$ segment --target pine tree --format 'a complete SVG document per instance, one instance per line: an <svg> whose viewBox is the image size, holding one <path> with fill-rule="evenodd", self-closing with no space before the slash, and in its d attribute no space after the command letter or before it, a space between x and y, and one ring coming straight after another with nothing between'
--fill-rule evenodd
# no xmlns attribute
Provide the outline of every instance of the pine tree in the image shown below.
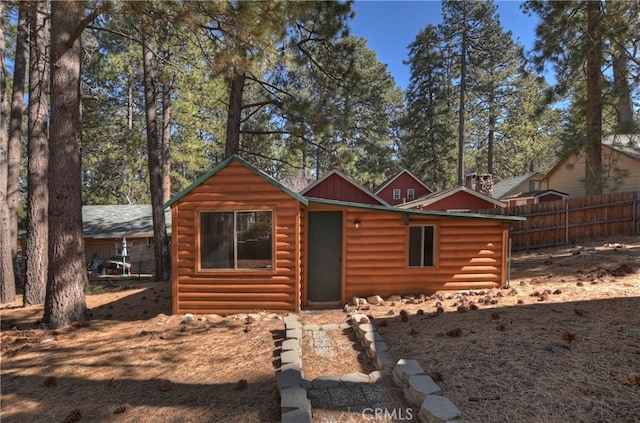
<svg viewBox="0 0 640 423"><path fill-rule="evenodd" d="M525 5L525 11L539 15L541 21L536 29L537 38L535 43L533 61L541 71L548 62L553 64L557 83L554 89L555 97L566 96L570 105L569 116L565 130L563 155L584 150L587 162L584 180L587 194L601 194L604 187L601 151L601 141L604 134L620 130L635 132L637 125L629 120L629 100L633 87L637 87L638 80L630 81L634 72L629 72L627 66L637 67L637 58L632 53L637 45L638 17L638 2L621 3L593 1L550 2L528 1ZM617 115L617 119L605 121L604 117Z"/></svg>
<svg viewBox="0 0 640 423"><path fill-rule="evenodd" d="M152 216L154 231L154 241L155 275L158 280L170 280L170 255L162 200L163 196L160 157L160 141L158 133L157 110L157 94L155 90L156 84L153 47L152 41L154 20L153 12L149 7L142 17L142 40L145 101L145 108L147 143L149 176L151 192Z"/></svg>
<svg viewBox="0 0 640 423"><path fill-rule="evenodd" d="M11 221L7 197L8 150L8 128L6 125L8 114L6 88L7 72L6 74L5 55L4 20L5 13L4 3L0 3L0 303L14 302L16 293L15 288L14 270L12 262L11 247L12 242L10 221Z"/></svg>
<svg viewBox="0 0 640 423"><path fill-rule="evenodd" d="M48 157L49 153L47 136L48 108L48 78L49 74L47 70L47 34L48 30L46 18L48 14L47 2L37 2L30 13L30 37L28 139L27 143L28 157L27 227L27 263L24 298L24 305L40 304L45 301L46 293L48 258L48 204L49 200L48 181Z"/></svg>
<svg viewBox="0 0 640 423"><path fill-rule="evenodd" d="M53 329L68 325L74 321L86 321L89 317L85 300L84 288L88 282L85 264L82 218L81 156L80 83L80 68L82 53L80 35L88 20L84 13L83 2L75 1L59 1L51 3L51 107L49 177L49 269L43 321Z"/></svg>
<svg viewBox="0 0 640 423"><path fill-rule="evenodd" d="M485 74L484 86L480 78L482 74L482 66L489 69L501 61L495 48L501 41L506 39L495 17L496 7L493 1L480 2L468 0L463 1L444 1L442 7L443 21L439 28L447 54L451 59L453 69L452 76L457 79L456 89L458 96L457 110L458 116L458 185L462 185L464 181L465 169L465 146L468 142L467 135L474 131L478 131L478 125L474 128L466 128L471 118L477 119L477 113L469 114L468 109L474 106L476 113L478 104L483 100L483 96L488 92L489 97L485 99L491 108L495 108L497 83L493 82L489 83ZM491 137L491 121L480 124L481 133ZM495 110L489 110L490 119L495 120ZM476 135L475 146L479 145L479 138L485 137Z"/></svg>
<svg viewBox="0 0 640 423"><path fill-rule="evenodd" d="M435 26L429 25L421 31L409 46L410 81L406 94L406 110L402 122L403 131L399 151L400 157L404 167L410 170L424 181L433 189L442 189L453 185L456 180L456 158L455 127L456 117L451 106L452 86L447 59L442 43L442 39Z"/></svg>
<svg viewBox="0 0 640 423"><path fill-rule="evenodd" d="M15 50L12 95L10 109L9 132L8 159L7 200L10 212L11 223L12 255L15 258L18 235L19 186L22 144L21 144L23 123L26 70L28 47L28 9L23 5L18 8L18 29ZM16 267L16 274L20 275L19 269Z"/></svg>

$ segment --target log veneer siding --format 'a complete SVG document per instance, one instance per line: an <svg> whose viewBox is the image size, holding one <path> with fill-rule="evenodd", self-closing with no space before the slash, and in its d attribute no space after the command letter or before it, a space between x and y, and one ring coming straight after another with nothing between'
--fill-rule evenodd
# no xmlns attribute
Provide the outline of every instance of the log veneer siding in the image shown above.
<svg viewBox="0 0 640 423"><path fill-rule="evenodd" d="M173 236L172 250L173 270L173 313L223 314L268 310L280 312L300 309L301 254L300 243L301 209L299 201L254 173L250 172L237 161L232 163L182 197L172 208ZM230 270L222 269L200 269L199 258L199 213L207 211L238 211L243 210L273 210L273 269Z"/></svg>
<svg viewBox="0 0 640 423"><path fill-rule="evenodd" d="M321 199L307 199L287 189L243 160L235 157L226 161L173 198L168 204L172 207L172 275L173 313L216 314L242 313L266 310L274 312L298 311L308 303L308 253L309 249L308 220L310 211L341 211L342 218L341 303L349 303L353 297L381 296L429 293L442 290L483 289L503 286L507 282L509 229L513 221L522 219L515 217L490 218L486 216L410 210ZM271 210L273 219L273 269L200 269L199 258L200 243L199 216L201 212ZM409 267L409 228L414 225L434 225L435 264L430 267ZM354 221L360 221L357 230Z"/></svg>
<svg viewBox="0 0 640 423"><path fill-rule="evenodd" d="M503 228L501 222L487 220L415 216L411 215L409 225L432 225L436 226L435 239L435 267L408 267L408 226L403 224L401 215L397 213L370 212L351 208L346 214L345 235L346 241L343 282L345 289L343 302L349 302L355 296L406 294L432 293L439 290L474 289L500 287L506 282L503 263L507 249L504 242L508 239L508 228ZM356 219L360 221L360 229L356 230L353 223Z"/></svg>

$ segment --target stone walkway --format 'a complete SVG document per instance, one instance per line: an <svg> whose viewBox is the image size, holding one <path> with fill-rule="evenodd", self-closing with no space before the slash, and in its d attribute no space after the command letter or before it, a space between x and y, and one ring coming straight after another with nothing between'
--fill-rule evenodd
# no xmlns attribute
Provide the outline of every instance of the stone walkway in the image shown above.
<svg viewBox="0 0 640 423"><path fill-rule="evenodd" d="M323 375L310 380L303 379L302 385L305 389L313 411L313 422L345 422L370 420L377 421L391 421L395 420L412 421L412 410L408 410L402 396L402 390L393 385L390 370L384 371L375 370L369 374L358 372L335 375ZM326 357L331 360L338 358L345 353L351 353L352 346L347 343L336 342L332 336L337 332L342 336L348 336L344 331L354 331L353 327L348 323L341 324L307 325L302 327L303 332L309 341L304 345L312 349L311 353L318 357ZM371 368L376 369L374 363Z"/></svg>
<svg viewBox="0 0 640 423"><path fill-rule="evenodd" d="M460 416L460 412L451 401L441 395L441 389L415 360L400 359L397 363L393 363L386 345L375 327L365 315L355 314L350 317L350 322L339 325L312 325L302 326L295 315L289 314L284 318L286 337L282 344L280 372L276 375L281 398L282 423L312 423L366 421L391 421L452 422ZM329 333L333 330L352 330L377 369L368 374L357 372L339 375L322 375L309 380L304 376L302 345L303 333L308 333L311 342L306 342L306 348L311 348L314 355L334 360L342 354Z"/></svg>
<svg viewBox="0 0 640 423"><path fill-rule="evenodd" d="M406 405L398 400L396 396L390 395L394 388L389 377L380 380L376 383L372 383L336 386L322 389L308 389L307 394L313 409L314 420L319 422L338 421L336 417L344 417L348 415L362 417L364 421L368 415L372 415L377 412L381 414L385 410L397 410L396 414L401 411L407 414ZM405 421L412 421L410 418Z"/></svg>

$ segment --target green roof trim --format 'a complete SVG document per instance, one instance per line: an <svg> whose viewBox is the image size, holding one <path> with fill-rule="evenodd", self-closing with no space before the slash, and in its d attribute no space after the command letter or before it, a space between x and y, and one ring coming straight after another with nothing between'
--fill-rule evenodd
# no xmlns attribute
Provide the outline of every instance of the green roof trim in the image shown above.
<svg viewBox="0 0 640 423"><path fill-rule="evenodd" d="M445 217L453 218L482 219L505 221L524 221L527 217L517 216L494 215L473 213L453 212L448 212L408 209L390 206L375 205L349 202L308 197L309 203L355 208L377 211L389 212L403 214L426 216Z"/></svg>
<svg viewBox="0 0 640 423"><path fill-rule="evenodd" d="M225 168L231 163L235 161L239 163L269 183L274 185L300 202L305 205L308 205L308 199L291 190L262 171L255 167L239 156L233 155L223 161L208 172L197 179L193 183L177 194L166 203L165 203L164 208L170 207L197 187L218 173Z"/></svg>

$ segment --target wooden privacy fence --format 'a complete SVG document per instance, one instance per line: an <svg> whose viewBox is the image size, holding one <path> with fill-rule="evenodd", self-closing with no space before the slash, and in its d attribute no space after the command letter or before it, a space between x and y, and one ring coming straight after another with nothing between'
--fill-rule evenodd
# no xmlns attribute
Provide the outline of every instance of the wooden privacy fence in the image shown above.
<svg viewBox="0 0 640 423"><path fill-rule="evenodd" d="M535 204L480 210L479 213L497 215L521 216L526 217L526 221L514 222L510 233L512 241L512 250L518 250L563 245L591 239L614 236L634 236L639 234L640 212L640 201L636 192L628 192L585 197Z"/></svg>

